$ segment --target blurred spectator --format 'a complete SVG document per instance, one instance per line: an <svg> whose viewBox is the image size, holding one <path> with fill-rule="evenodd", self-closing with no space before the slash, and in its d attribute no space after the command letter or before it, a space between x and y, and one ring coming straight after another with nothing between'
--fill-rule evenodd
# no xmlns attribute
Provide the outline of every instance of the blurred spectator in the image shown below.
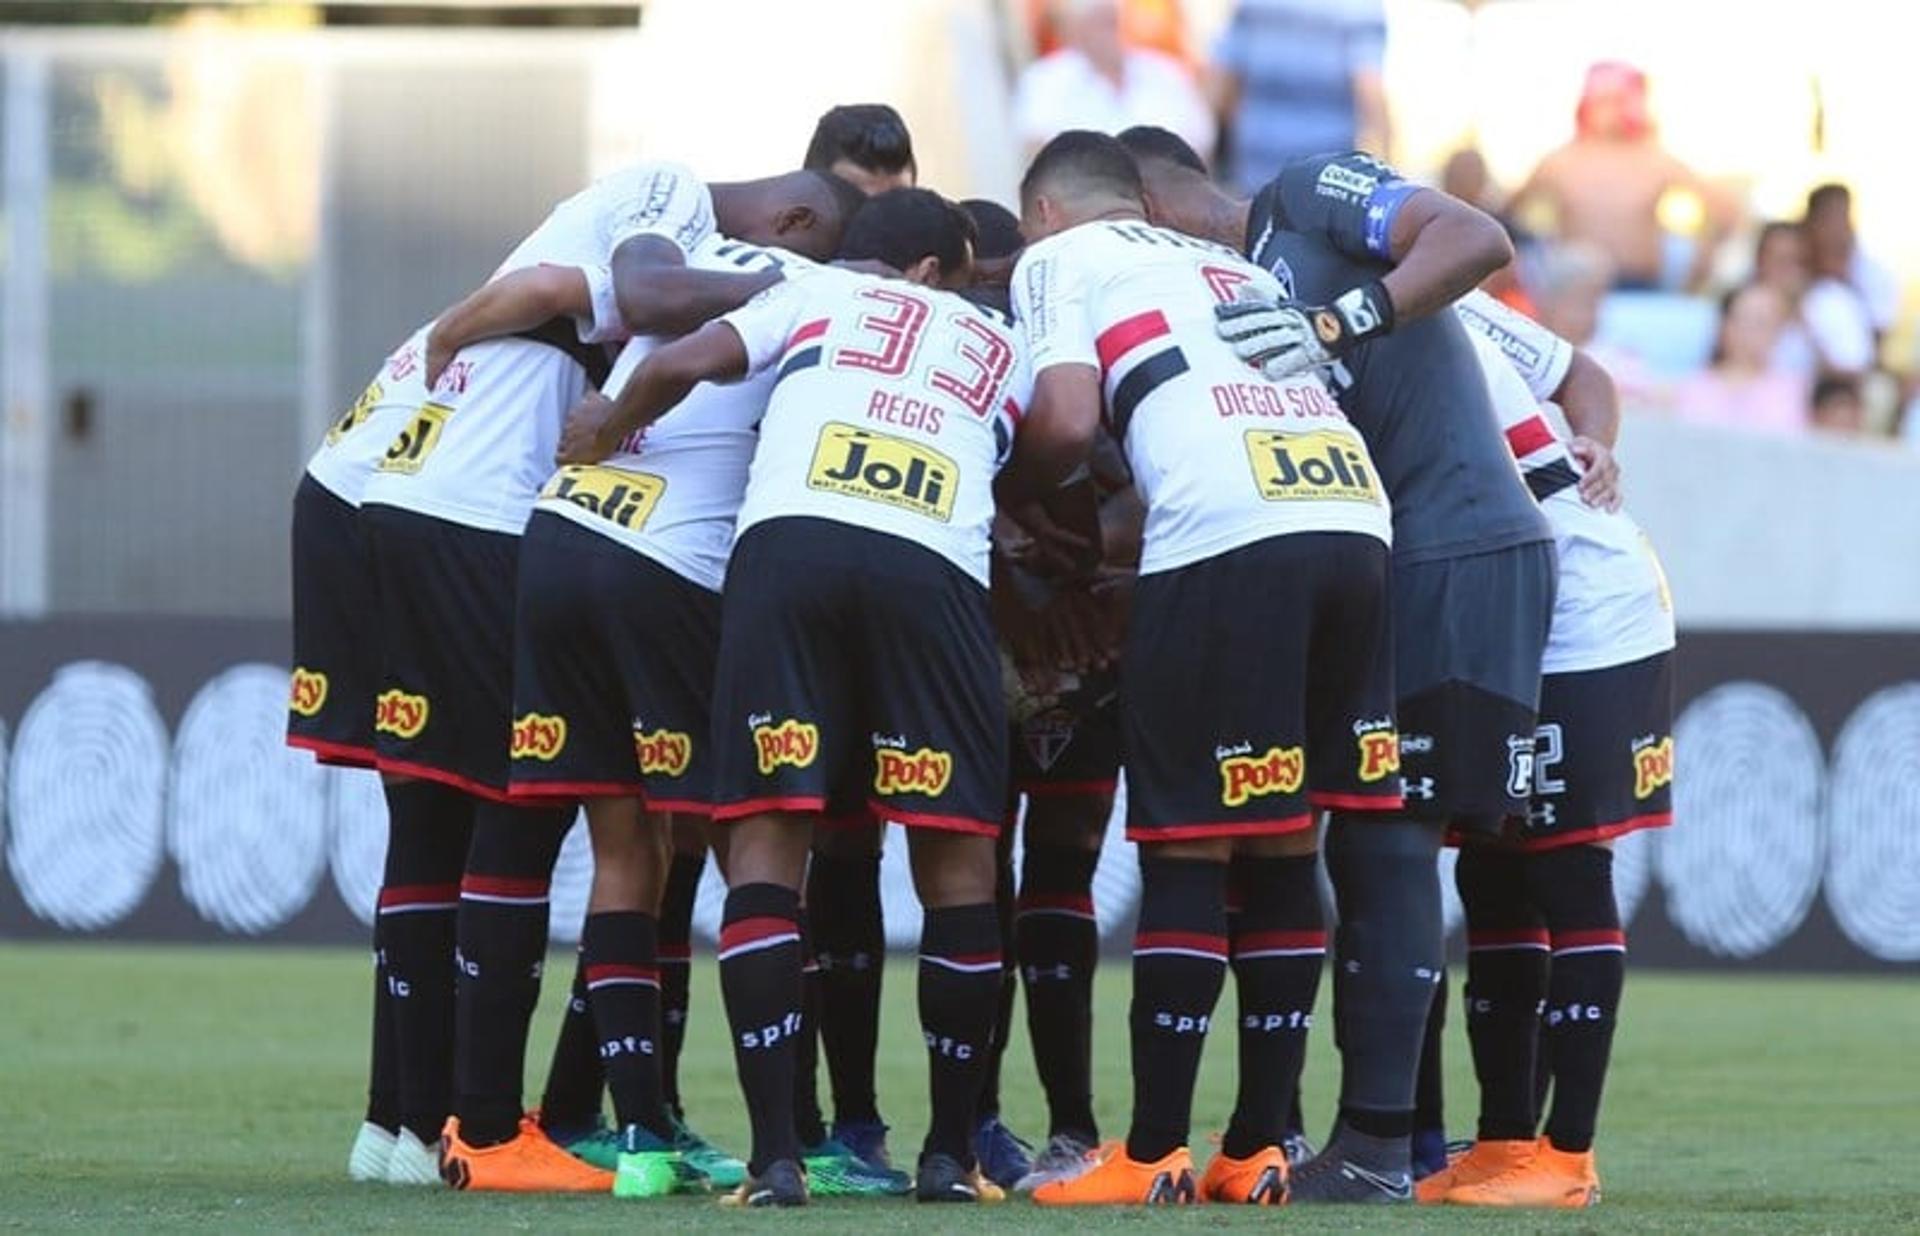
<svg viewBox="0 0 1920 1236"><path fill-rule="evenodd" d="M1788 221L1772 221L1763 226L1756 243L1752 276L1754 282L1774 290L1787 308L1787 316L1774 352L1773 363L1776 368L1796 374L1809 386L1820 367L1817 351L1802 315L1803 300L1810 282L1808 247L1804 230L1799 224Z"/></svg>
<svg viewBox="0 0 1920 1236"><path fill-rule="evenodd" d="M1898 280L1889 269L1876 261L1859 245L1851 216L1852 192L1843 184L1827 182L1809 192L1804 221L1814 252L1814 263L1822 272L1833 271L1860 295L1876 336L1883 335L1894 325L1900 309L1900 288Z"/></svg>
<svg viewBox="0 0 1920 1236"><path fill-rule="evenodd" d="M1865 403L1859 381L1853 377L1835 375L1821 378L1814 387L1812 399L1812 423L1817 429L1838 434L1859 435L1866 429Z"/></svg>
<svg viewBox="0 0 1920 1236"><path fill-rule="evenodd" d="M1728 293L1722 302L1719 333L1710 368L1681 381L1674 389L1673 408L1681 420L1781 433L1804 431L1808 422L1807 389L1795 375L1775 368L1771 358L1786 316L1786 305L1777 291L1753 282Z"/></svg>
<svg viewBox="0 0 1920 1236"><path fill-rule="evenodd" d="M1574 139L1546 156L1510 201L1508 210L1532 227L1532 210L1550 216L1540 229L1566 240L1588 241L1602 247L1614 262L1619 287L1654 290L1665 286L1666 236L1661 219L1662 201L1674 193L1688 196L1702 219L1684 286L1692 290L1705 282L1716 248L1725 235L1732 211L1688 166L1659 146L1647 108L1647 81L1638 69L1616 62L1601 62L1590 67L1576 113Z"/></svg>
<svg viewBox="0 0 1920 1236"><path fill-rule="evenodd" d="M1801 304L1801 315L1806 324L1822 371L1862 375L1876 364L1878 331L1868 296L1855 280L1862 261L1850 218L1851 197L1843 185L1822 185L1809 195L1807 213L1803 226L1808 242L1812 282Z"/></svg>
<svg viewBox="0 0 1920 1236"><path fill-rule="evenodd" d="M1062 130L1087 128L1113 134L1136 124L1158 125L1173 130L1198 150L1211 150L1215 136L1214 122L1196 80L1183 65L1162 53L1127 47L1122 40L1119 0L1062 0L1057 10L1063 43L1060 49L1028 65L1018 82L1014 106L1015 124L1029 156Z"/></svg>
<svg viewBox="0 0 1920 1236"><path fill-rule="evenodd" d="M1386 35L1383 0L1238 0L1215 49L1212 92L1217 113L1228 127L1228 163L1232 180L1248 195L1257 191L1290 159L1310 154L1359 148L1384 156L1389 155L1390 131L1381 71Z"/></svg>
<svg viewBox="0 0 1920 1236"><path fill-rule="evenodd" d="M1639 357L1597 340L1601 305L1613 281L1611 260L1598 246L1577 242L1542 247L1527 268L1529 288L1539 322L1584 350L1607 370L1614 381L1624 407L1635 410L1663 401L1663 393L1657 378Z"/></svg>
<svg viewBox="0 0 1920 1236"><path fill-rule="evenodd" d="M1120 0L1121 36L1127 46L1161 52L1190 66L1194 59L1187 37L1187 25L1181 0ZM1058 0L1023 0L1026 28L1036 57L1044 56L1058 49L1062 43L1057 12Z"/></svg>
<svg viewBox="0 0 1920 1236"><path fill-rule="evenodd" d="M1519 275L1520 268L1530 255L1534 242L1506 216L1502 197L1479 150L1469 145L1454 151L1443 166L1440 186L1443 191L1472 205L1499 219L1507 229L1516 251L1516 258L1490 276L1482 284L1483 289L1510 307L1531 317L1538 317L1538 309Z"/></svg>

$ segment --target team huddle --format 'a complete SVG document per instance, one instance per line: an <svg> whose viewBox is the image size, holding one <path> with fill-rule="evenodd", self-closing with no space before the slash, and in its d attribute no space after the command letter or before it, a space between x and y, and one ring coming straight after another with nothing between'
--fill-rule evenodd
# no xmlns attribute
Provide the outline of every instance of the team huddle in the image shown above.
<svg viewBox="0 0 1920 1236"><path fill-rule="evenodd" d="M295 664L287 741L328 761L382 772L390 832L378 912L369 1107L348 1161L354 1178L494 1191L707 1192L749 1207L864 1195L979 1204L1022 1190L1040 1205L1371 1202L1583 1207L1600 1199L1592 1144L1625 968L1608 841L1670 820L1672 619L1657 559L1618 501L1614 388L1592 359L1476 288L1512 256L1496 221L1357 152L1294 161L1250 202L1225 193L1181 139L1161 129L1063 133L1034 156L1012 212L918 188L909 135L890 107L859 104L823 116L800 172L714 185L671 163L628 167L559 204L481 287L404 341L314 454L294 501ZM885 944L878 865L886 821L902 824L923 919L917 979L932 1117L910 1171L895 1167L874 1088ZM1122 768L1142 887L1132 951L1131 1122L1106 1142L1093 1114L1094 873ZM689 1010L693 894L710 855L727 884L716 962L752 1143L738 1159L696 1132L678 1078ZM547 942L548 888L563 837L584 806L595 869L569 1008L539 1107L527 1111L520 1086ZM1451 843L1469 928L1464 1010L1481 1100L1475 1139L1449 1151L1437 1079L1446 994L1437 855ZM1330 941L1318 872L1334 889L1332 1039L1342 1062L1337 1124L1317 1153L1301 1126L1299 1081ZM1236 986L1237 1095L1204 1171L1191 1154L1196 1074L1229 970ZM1020 991L1050 1124L1037 1151L999 1119L1001 1060Z"/></svg>

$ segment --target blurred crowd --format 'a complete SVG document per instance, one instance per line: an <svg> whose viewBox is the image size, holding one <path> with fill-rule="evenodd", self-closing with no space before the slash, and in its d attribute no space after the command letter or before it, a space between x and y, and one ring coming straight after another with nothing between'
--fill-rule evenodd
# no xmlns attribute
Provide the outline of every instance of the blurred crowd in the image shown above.
<svg viewBox="0 0 1920 1236"><path fill-rule="evenodd" d="M1647 76L1629 64L1602 61L1589 67L1565 144L1545 154L1518 187L1501 187L1472 147L1456 151L1433 176L1440 186L1501 218L1515 239L1518 258L1488 289L1595 354L1612 370L1629 410L1753 432L1896 436L1920 450L1920 377L1914 365L1886 363L1902 302L1899 282L1855 229L1852 192L1839 182L1811 187L1799 216L1766 221L1663 147L1654 122ZM1014 120L1030 152L1064 129L1161 124L1212 155L1217 177L1250 195L1290 157L1356 147L1393 159L1393 137L1381 70L1388 36L1383 0L1231 0L1211 47L1194 48L1181 0L1023 0L1033 58L1019 74Z"/></svg>

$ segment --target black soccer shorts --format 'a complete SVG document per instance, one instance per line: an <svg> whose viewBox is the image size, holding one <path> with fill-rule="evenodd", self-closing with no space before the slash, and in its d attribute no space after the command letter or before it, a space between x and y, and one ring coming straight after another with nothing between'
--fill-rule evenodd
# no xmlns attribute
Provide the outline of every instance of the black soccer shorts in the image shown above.
<svg viewBox="0 0 1920 1236"><path fill-rule="evenodd" d="M1035 798L1109 798L1115 793L1121 761L1118 675L1103 671L1093 675L1055 703L1014 724L1011 735L1013 781L1014 791Z"/></svg>
<svg viewBox="0 0 1920 1236"><path fill-rule="evenodd" d="M1638 661L1590 671L1549 674L1543 678L1533 773L1533 795L1527 818L1509 824L1509 836L1526 850L1544 850L1603 840L1671 823L1671 786L1674 773L1672 654L1663 653Z"/></svg>
<svg viewBox="0 0 1920 1236"><path fill-rule="evenodd" d="M312 752L321 763L371 768L376 764L375 700L381 667L378 605L372 566L362 534L358 510L306 475L295 493L292 524L293 658L286 742Z"/></svg>

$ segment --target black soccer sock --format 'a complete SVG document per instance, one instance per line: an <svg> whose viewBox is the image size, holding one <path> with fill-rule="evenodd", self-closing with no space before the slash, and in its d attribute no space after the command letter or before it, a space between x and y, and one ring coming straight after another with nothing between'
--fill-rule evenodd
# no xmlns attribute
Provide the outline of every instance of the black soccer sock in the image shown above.
<svg viewBox="0 0 1920 1236"><path fill-rule="evenodd" d="M1547 933L1528 896L1525 855L1481 846L1462 849L1456 869L1456 883L1466 913L1468 955L1464 1002L1468 1037L1480 1092L1478 1140L1531 1140L1535 1135L1535 1066L1542 1003L1547 991Z"/></svg>
<svg viewBox="0 0 1920 1236"><path fill-rule="evenodd" d="M397 1132L401 1122L400 1072L394 1024L394 1000L389 985L389 976L385 955L384 919L376 913L373 932L374 983L368 1097L365 1120L390 1132Z"/></svg>
<svg viewBox="0 0 1920 1236"><path fill-rule="evenodd" d="M996 885L995 909L1002 961L1000 984L996 994L995 1017L976 1106L977 1119L980 1123L999 1118L1001 1071L1010 1031L1019 981L1016 966L1005 965L1005 959L1014 955L1015 945L1013 934L1014 906L1014 884L1010 855L1003 852ZM1010 830L1003 830L1001 844L1006 847Z"/></svg>
<svg viewBox="0 0 1920 1236"><path fill-rule="evenodd" d="M1099 853L1076 848L1029 844L1024 854L1015 928L1018 965L1025 987L1026 1019L1038 1075L1047 1098L1050 1135L1071 1134L1092 1145L1099 1141L1091 1094L1092 996L1099 941L1091 889Z"/></svg>
<svg viewBox="0 0 1920 1236"><path fill-rule="evenodd" d="M1612 883L1612 852L1602 847L1581 845L1528 856L1528 888L1547 919L1552 949L1544 1024L1552 1070L1552 1105L1545 1124L1546 1137L1559 1151L1584 1152L1592 1146L1624 981L1625 945Z"/></svg>
<svg viewBox="0 0 1920 1236"><path fill-rule="evenodd" d="M460 889L457 941L455 1072L456 1105L463 1140L477 1149L513 1139L522 1115L522 1085L529 1026L538 1001L547 938L550 876L562 841L573 820L572 809L519 807L484 801L476 807L474 835Z"/></svg>
<svg viewBox="0 0 1920 1236"><path fill-rule="evenodd" d="M1262 1148L1281 1144L1293 1103L1325 957L1326 933L1313 854L1293 857L1235 857L1229 870L1239 896L1229 938L1238 1002L1238 1087L1236 1104L1222 1141L1222 1151L1232 1158L1246 1158Z"/></svg>
<svg viewBox="0 0 1920 1236"><path fill-rule="evenodd" d="M1443 969L1435 986L1423 1037L1416 1082L1413 1128L1416 1133L1438 1133L1444 1145L1445 1114L1444 1109L1444 1036L1449 988L1447 972Z"/></svg>
<svg viewBox="0 0 1920 1236"><path fill-rule="evenodd" d="M924 916L918 968L918 1001L920 1021L929 1059L931 1118L923 1152L947 1154L966 1167L974 1165L973 1134L977 1121L977 1106L993 1030L1003 966L999 919L993 903L931 909Z"/></svg>
<svg viewBox="0 0 1920 1236"><path fill-rule="evenodd" d="M798 1160L800 1149L796 1139L794 1105L797 1042L803 1030L802 954L798 891L780 885L757 882L733 887L726 898L718 954L722 992L733 1037L736 1065L752 1130L750 1170L757 1175L775 1160Z"/></svg>
<svg viewBox="0 0 1920 1236"><path fill-rule="evenodd" d="M662 1096L658 1052L660 1005L660 978L657 963L657 926L651 914L622 910L588 915L583 936L586 980L601 1059L619 1126L640 1125L661 1138L672 1137Z"/></svg>
<svg viewBox="0 0 1920 1236"><path fill-rule="evenodd" d="M1336 812L1328 831L1325 852L1341 921L1335 935L1336 1016L1342 1056L1341 1120L1358 1132L1377 1138L1404 1138L1412 1132L1417 1070L1430 1005L1443 962L1440 890L1436 870L1441 830L1431 823L1399 819L1355 818Z"/></svg>
<svg viewBox="0 0 1920 1236"><path fill-rule="evenodd" d="M541 1122L544 1129L569 1131L593 1127L600 1121L605 1076L601 1061L598 1035L587 993L585 970L587 964L583 948L578 951L573 979L541 1099Z"/></svg>
<svg viewBox="0 0 1920 1236"><path fill-rule="evenodd" d="M1134 1102L1126 1153L1139 1162L1155 1161L1188 1142L1193 1092L1206 1035L1224 979L1228 951L1225 905L1226 863L1154 857L1149 848L1141 860L1142 896L1133 952L1134 989L1129 1015Z"/></svg>
<svg viewBox="0 0 1920 1236"><path fill-rule="evenodd" d="M675 854L670 865L661 904L658 954L661 973L661 1071L663 1098L674 1115L684 1117L679 1084L679 1063L686 1035L690 1002L691 926L697 891L706 861L706 855Z"/></svg>
<svg viewBox="0 0 1920 1236"><path fill-rule="evenodd" d="M455 1004L454 946L460 882L473 826L473 800L449 787L424 780L385 784L389 815L389 839L377 911L387 990L391 998L391 1041L397 1075L400 1123L424 1143L436 1141L452 1107Z"/></svg>
<svg viewBox="0 0 1920 1236"><path fill-rule="evenodd" d="M803 1024L796 1040L794 1109L795 1131L803 1150L819 1145L826 1139L825 1123L819 1100L819 1031L823 998L822 971L811 946L809 913L803 906L798 916L802 960L801 983Z"/></svg>
<svg viewBox="0 0 1920 1236"><path fill-rule="evenodd" d="M876 855L848 856L815 852L810 859L807 887L810 926L821 973L822 1004L819 1031L821 1048L826 1055L835 1120L841 1122L880 1121L874 1088L882 985L886 949L879 883L880 858Z"/></svg>

